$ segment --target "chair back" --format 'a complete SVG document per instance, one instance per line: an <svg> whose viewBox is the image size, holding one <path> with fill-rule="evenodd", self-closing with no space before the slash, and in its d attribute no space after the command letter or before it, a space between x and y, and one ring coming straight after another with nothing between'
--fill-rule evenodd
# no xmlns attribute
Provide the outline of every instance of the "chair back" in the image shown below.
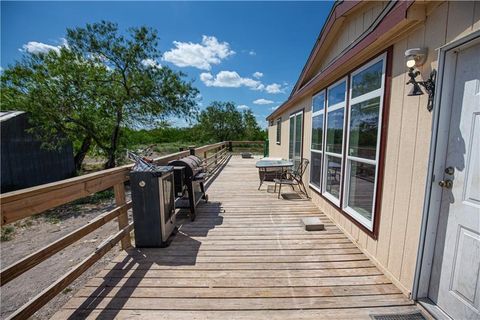
<svg viewBox="0 0 480 320"><path fill-rule="evenodd" d="M305 158L302 158L300 162L297 166L295 166L292 172L292 176L298 181L302 181L303 177L304 174L309 164L309 160Z"/></svg>

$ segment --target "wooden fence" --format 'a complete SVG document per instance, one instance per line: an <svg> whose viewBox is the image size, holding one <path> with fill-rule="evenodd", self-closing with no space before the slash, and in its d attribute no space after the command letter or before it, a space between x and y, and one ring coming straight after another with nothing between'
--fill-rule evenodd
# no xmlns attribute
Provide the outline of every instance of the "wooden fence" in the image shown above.
<svg viewBox="0 0 480 320"><path fill-rule="evenodd" d="M133 229L133 222L129 222L127 211L132 207L131 201L126 202L125 185L129 178L129 172L134 164L131 164L39 186L7 193L0 195L1 211L1 227L19 220L36 215L56 207L113 187L115 198L115 209L102 214L81 227L14 263L0 270L0 285L2 286L109 222L117 218L119 231L107 238L96 248L94 252L52 284L33 298L27 303L10 315L8 319L25 319L32 315L49 301L62 291L117 244L120 242L123 250L131 247L130 233ZM254 141L226 141L218 143L190 149L154 159L156 164L164 165L171 161L193 154L203 158L203 165L210 177L217 173L228 159L234 145L257 144L263 144L263 142Z"/></svg>

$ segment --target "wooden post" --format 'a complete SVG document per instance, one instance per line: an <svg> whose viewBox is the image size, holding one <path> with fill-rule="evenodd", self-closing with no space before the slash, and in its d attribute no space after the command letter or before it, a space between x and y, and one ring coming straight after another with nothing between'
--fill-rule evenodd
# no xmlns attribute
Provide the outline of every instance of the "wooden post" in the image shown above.
<svg viewBox="0 0 480 320"><path fill-rule="evenodd" d="M215 158L214 156L215 160L215 165L219 164L218 163L218 155L217 154L219 150L218 146L216 149L215 147Z"/></svg>
<svg viewBox="0 0 480 320"><path fill-rule="evenodd" d="M189 147L190 155L195 155L195 147L194 146L191 146Z"/></svg>
<svg viewBox="0 0 480 320"><path fill-rule="evenodd" d="M228 151L231 152L233 151L232 146L232 141L229 141L228 144Z"/></svg>
<svg viewBox="0 0 480 320"><path fill-rule="evenodd" d="M125 191L125 187L123 182L118 184L114 185L114 190L116 206L121 206L126 204ZM121 230L127 226L128 226L128 213L126 209L123 209L121 213L119 214L118 218L119 230ZM121 246L124 251L131 246L130 232L122 238L121 242Z"/></svg>

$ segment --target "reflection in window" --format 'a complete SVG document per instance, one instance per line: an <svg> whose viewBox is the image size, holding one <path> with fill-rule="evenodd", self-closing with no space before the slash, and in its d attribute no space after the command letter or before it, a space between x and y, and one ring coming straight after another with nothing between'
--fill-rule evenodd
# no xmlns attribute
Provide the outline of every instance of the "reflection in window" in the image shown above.
<svg viewBox="0 0 480 320"><path fill-rule="evenodd" d="M325 190L331 195L338 199L340 194L341 174L341 158L336 157L327 155L326 158L326 175L325 179L326 181Z"/></svg>
<svg viewBox="0 0 480 320"><path fill-rule="evenodd" d="M380 97L377 97L351 106L350 115L350 123L349 132L350 136L349 141L349 155L369 159L376 159L376 153L378 128Z"/></svg>
<svg viewBox="0 0 480 320"><path fill-rule="evenodd" d="M346 83L344 80L343 82L328 90L328 106L332 106L345 101Z"/></svg>
<svg viewBox="0 0 480 320"><path fill-rule="evenodd" d="M383 68L383 60L381 60L369 67L352 77L352 94L351 98L354 98L364 94L375 90L381 87Z"/></svg>
<svg viewBox="0 0 480 320"><path fill-rule="evenodd" d="M314 113L318 111L320 111L324 109L324 94L316 94L312 99L312 112Z"/></svg>
<svg viewBox="0 0 480 320"><path fill-rule="evenodd" d="M312 142L311 149L318 150L322 150L323 129L323 114L319 114L321 115L314 116L312 119Z"/></svg>
<svg viewBox="0 0 480 320"><path fill-rule="evenodd" d="M340 154L342 153L343 143L343 136L344 114L344 109L342 108L337 110L329 112L327 116L327 132L326 151L329 152Z"/></svg>
<svg viewBox="0 0 480 320"><path fill-rule="evenodd" d="M322 154L317 152L311 152L311 160L310 183L317 187L318 188L320 188L320 184L321 166L321 159Z"/></svg>
<svg viewBox="0 0 480 320"><path fill-rule="evenodd" d="M368 220L371 220L372 214L375 185L375 165L366 164L361 162L351 161L350 164L350 176L348 189L349 191L347 205Z"/></svg>

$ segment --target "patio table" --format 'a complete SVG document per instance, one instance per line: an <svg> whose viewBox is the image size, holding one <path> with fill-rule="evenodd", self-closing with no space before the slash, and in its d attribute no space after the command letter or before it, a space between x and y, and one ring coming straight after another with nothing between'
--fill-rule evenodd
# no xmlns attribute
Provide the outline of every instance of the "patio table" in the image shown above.
<svg viewBox="0 0 480 320"><path fill-rule="evenodd" d="M293 167L294 163L292 161L286 160L261 160L256 163L256 168L258 168L260 173L262 170L265 174L260 174L260 184L258 188L259 191L264 181L268 169L277 168L277 169L281 169L283 175L286 169Z"/></svg>

